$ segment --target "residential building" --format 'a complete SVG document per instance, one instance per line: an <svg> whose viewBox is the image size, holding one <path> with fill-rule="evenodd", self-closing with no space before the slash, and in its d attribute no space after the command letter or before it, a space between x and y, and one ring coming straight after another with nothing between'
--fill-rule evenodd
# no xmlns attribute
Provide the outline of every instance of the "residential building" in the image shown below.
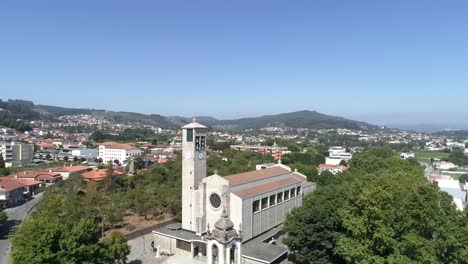
<svg viewBox="0 0 468 264"><path fill-rule="evenodd" d="M337 174L342 172L348 170L348 167L341 165L340 165L321 164L317 167L318 174L320 174L323 172L328 171L332 173L333 174Z"/></svg>
<svg viewBox="0 0 468 264"><path fill-rule="evenodd" d="M289 152L287 147L281 147L276 145L276 143L272 146L250 145L231 145L230 148L231 150L246 151L258 153L265 155L269 155L273 156L276 160L281 160L281 159L284 154L291 153Z"/></svg>
<svg viewBox="0 0 468 264"><path fill-rule="evenodd" d="M329 147L329 158L336 159L345 160L347 163L352 157L352 153L348 152L346 148L344 147L339 146Z"/></svg>
<svg viewBox="0 0 468 264"><path fill-rule="evenodd" d="M0 144L0 152L4 158L6 167L17 166L22 166L26 165L31 164L34 157L34 145L30 144L27 144L19 142L8 142L2 141Z"/></svg>
<svg viewBox="0 0 468 264"><path fill-rule="evenodd" d="M139 149L130 144L124 144L112 142L107 142L99 145L98 152L98 157L102 159L105 164L110 161L113 162L116 160L118 160L120 164L126 163L129 159L133 157L140 156L143 152Z"/></svg>
<svg viewBox="0 0 468 264"><path fill-rule="evenodd" d="M6 208L15 206L27 200L33 195L38 193L40 186L41 182L35 180L15 178L10 176L5 177L0 177L0 202L2 207Z"/></svg>
<svg viewBox="0 0 468 264"><path fill-rule="evenodd" d="M182 168L182 223L166 225L153 231L154 235L154 245L163 252L191 257L206 256L207 264L246 263L287 263L288 251L286 247L269 242L281 236L281 226L286 217L293 209L302 205L303 196L315 189L315 184L307 181L306 176L280 163L272 165L259 166L259 170L222 177L216 174L207 177L206 156L206 149L207 127L195 122L183 127Z"/></svg>
<svg viewBox="0 0 468 264"><path fill-rule="evenodd" d="M37 181L41 182L41 187L44 187L52 185L64 179L63 178L59 173L55 173L46 171L23 171L25 172L21 172L8 176L10 177L20 179L28 179Z"/></svg>
<svg viewBox="0 0 468 264"><path fill-rule="evenodd" d="M88 171L92 170L92 168L88 166L82 165L78 165L74 166L70 165L71 166L65 166L61 167L51 168L47 170L50 173L56 173L60 174L63 178L63 180L65 180L73 173L81 174Z"/></svg>

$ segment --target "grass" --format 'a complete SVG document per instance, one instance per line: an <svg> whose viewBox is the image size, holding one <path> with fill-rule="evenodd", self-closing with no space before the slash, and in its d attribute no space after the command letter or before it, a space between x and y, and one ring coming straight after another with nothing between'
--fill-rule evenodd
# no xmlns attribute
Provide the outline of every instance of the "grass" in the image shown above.
<svg viewBox="0 0 468 264"><path fill-rule="evenodd" d="M418 151L416 152L415 153L415 158L419 160L428 160L432 158L437 159L444 159L448 158L449 154L449 153L440 152L430 151Z"/></svg>

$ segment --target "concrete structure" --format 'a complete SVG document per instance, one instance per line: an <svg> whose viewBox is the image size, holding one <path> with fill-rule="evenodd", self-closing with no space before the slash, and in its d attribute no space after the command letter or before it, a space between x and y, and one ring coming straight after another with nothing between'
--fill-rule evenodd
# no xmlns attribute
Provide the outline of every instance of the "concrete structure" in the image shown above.
<svg viewBox="0 0 468 264"><path fill-rule="evenodd" d="M441 191L447 192L448 194L452 196L454 202L458 210L463 211L467 205L468 199L468 193L467 191L468 187L468 183L461 183L457 180L455 180L448 176L431 176L430 179L431 181L436 182Z"/></svg>
<svg viewBox="0 0 468 264"><path fill-rule="evenodd" d="M8 142L2 141L0 144L0 152L2 155L5 162L6 167L17 166L22 166L27 165L31 163L34 157L34 145L17 142Z"/></svg>
<svg viewBox="0 0 468 264"><path fill-rule="evenodd" d="M105 164L110 161L113 162L117 159L121 165L126 162L132 157L138 156L144 153L139 149L130 144L123 144L112 142L107 142L99 145L98 152L98 157L102 159Z"/></svg>
<svg viewBox="0 0 468 264"><path fill-rule="evenodd" d="M315 189L315 184L306 181L306 176L299 173L282 164L265 164L259 166L258 170L222 177L216 174L206 177L206 127L194 122L183 127L182 198L182 223L165 226L154 231L155 237L155 247L159 246L162 253L194 257L206 257L207 263L285 263L287 259L287 248L269 243L280 236L280 228L288 213L293 209L302 205L303 196Z"/></svg>
<svg viewBox="0 0 468 264"><path fill-rule="evenodd" d="M71 153L73 155L71 156L79 157L83 157L88 158L97 157L98 155L98 150L94 149L80 148L82 149L73 149Z"/></svg>

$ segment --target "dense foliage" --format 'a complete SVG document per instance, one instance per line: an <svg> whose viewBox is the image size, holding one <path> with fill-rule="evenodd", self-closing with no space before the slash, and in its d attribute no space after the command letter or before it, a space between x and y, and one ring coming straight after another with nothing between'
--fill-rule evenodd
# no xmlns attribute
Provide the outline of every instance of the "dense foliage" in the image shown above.
<svg viewBox="0 0 468 264"><path fill-rule="evenodd" d="M112 263L125 263L126 257L129 253L130 249L126 242L125 238L119 233L112 234L109 239L99 242L99 236L100 230L93 218L83 215L78 215L74 210L81 209L73 206L73 198L63 197L57 194L49 194L40 205L39 209L34 212L32 216L25 220L12 236L12 240L13 248L11 258L13 264L33 263L75 263L79 264L84 263L101 263L105 264ZM82 210L87 210L87 208L82 208Z"/></svg>
<svg viewBox="0 0 468 264"><path fill-rule="evenodd" d="M295 254L297 263L465 263L468 258L468 215L456 210L451 197L446 193L439 191L437 186L428 182L424 176L422 168L417 164L402 160L394 155L390 149L376 148L355 156L350 163L350 171L335 176L330 173L314 193L305 198L303 206L293 211L286 221L284 229L289 233L285 242Z"/></svg>
<svg viewBox="0 0 468 264"><path fill-rule="evenodd" d="M448 160L453 163L459 166L461 166L468 165L468 156L465 155L462 149L454 149L449 155Z"/></svg>

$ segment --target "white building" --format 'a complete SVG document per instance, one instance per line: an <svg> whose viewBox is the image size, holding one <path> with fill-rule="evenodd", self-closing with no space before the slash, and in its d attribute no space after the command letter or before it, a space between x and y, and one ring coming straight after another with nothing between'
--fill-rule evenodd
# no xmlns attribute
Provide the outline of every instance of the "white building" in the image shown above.
<svg viewBox="0 0 468 264"><path fill-rule="evenodd" d="M80 149L73 149L72 152L72 156L81 157L96 157L98 154L98 150L94 149L82 148Z"/></svg>
<svg viewBox="0 0 468 264"><path fill-rule="evenodd" d="M352 153L347 152L346 148L344 147L339 146L329 147L329 158L336 159L345 160L347 163L352 157Z"/></svg>
<svg viewBox="0 0 468 264"><path fill-rule="evenodd" d="M22 166L31 164L34 157L34 145L17 142L8 142L2 141L0 144L0 154L2 154L6 167L17 166Z"/></svg>
<svg viewBox="0 0 468 264"><path fill-rule="evenodd" d="M275 241L281 234L281 225L289 212L293 209L302 205L303 196L315 189L315 184L307 181L305 175L292 171L289 167L279 164L260 166L258 170L223 177L216 174L206 177L206 146L207 128L202 125L194 122L183 127L182 174L182 223L164 226L154 231L154 245L162 252L194 258L201 256L209 264L216 263L220 264L243 263L287 263L288 249L283 246L276 245Z"/></svg>
<svg viewBox="0 0 468 264"><path fill-rule="evenodd" d="M434 163L435 167L440 170L448 170L458 168L458 166L451 162L442 161Z"/></svg>
<svg viewBox="0 0 468 264"><path fill-rule="evenodd" d="M415 158L415 154L413 153L401 153L400 156L400 158L405 159L405 160L411 158Z"/></svg>
<svg viewBox="0 0 468 264"><path fill-rule="evenodd" d="M131 158L142 154L142 151L130 144L123 144L112 142L107 142L99 145L98 152L98 157L102 159L105 164L110 161L113 162L117 159L121 165Z"/></svg>

